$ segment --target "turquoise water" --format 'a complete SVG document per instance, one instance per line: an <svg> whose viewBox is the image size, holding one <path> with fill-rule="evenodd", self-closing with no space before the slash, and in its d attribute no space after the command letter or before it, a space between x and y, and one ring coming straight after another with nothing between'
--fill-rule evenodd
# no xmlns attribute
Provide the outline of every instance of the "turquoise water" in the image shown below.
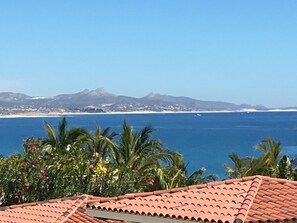
<svg viewBox="0 0 297 223"><path fill-rule="evenodd" d="M291 156L297 156L297 112L272 112L270 113L214 113L192 114L141 114L109 115L90 115L68 116L68 120L69 126L78 126L93 130L95 123L102 128L111 127L113 131L120 132L123 120L127 120L128 124L133 125L135 129L141 129L146 125L150 125L155 128L154 137L161 139L167 148L173 150L181 152L184 156L190 172L204 166L207 170L206 174L217 174L223 178L225 171L222 164L229 162L228 158L228 154L232 152L236 152L241 155L256 155L255 146L260 140L267 136L271 137L277 141L281 141L285 152ZM22 151L22 140L28 137L41 137L45 136L44 123L48 122L56 127L62 118L56 117L48 118L6 118L0 119L0 153L7 155Z"/></svg>

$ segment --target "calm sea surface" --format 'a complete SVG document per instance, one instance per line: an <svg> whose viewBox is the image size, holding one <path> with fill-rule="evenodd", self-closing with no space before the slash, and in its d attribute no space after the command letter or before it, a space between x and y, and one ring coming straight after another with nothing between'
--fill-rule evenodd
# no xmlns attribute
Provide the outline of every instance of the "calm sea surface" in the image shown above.
<svg viewBox="0 0 297 223"><path fill-rule="evenodd" d="M291 156L297 156L297 112L274 112L268 113L264 113L220 113L186 114L145 114L105 115L91 115L67 116L69 126L78 126L93 130L96 124L102 128L111 127L113 131L119 132L121 129L121 124L125 120L136 129L141 129L146 125L150 125L155 128L154 137L162 140L166 147L172 150L178 151L183 154L188 165L189 173L201 167L207 168L207 174L216 174L223 178L225 171L223 165L225 163L229 163L228 153L235 152L241 155L256 155L255 146L262 139L268 135L277 141L281 141L285 152ZM44 123L48 122L56 127L61 119L60 117L51 117L49 118L4 118L0 119L0 154L7 155L22 151L22 144L24 138L31 137L41 137L45 136Z"/></svg>

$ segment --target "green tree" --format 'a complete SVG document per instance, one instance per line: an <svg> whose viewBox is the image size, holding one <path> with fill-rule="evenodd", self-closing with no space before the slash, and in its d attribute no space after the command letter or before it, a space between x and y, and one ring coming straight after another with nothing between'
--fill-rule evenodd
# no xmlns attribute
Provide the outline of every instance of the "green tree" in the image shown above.
<svg viewBox="0 0 297 223"><path fill-rule="evenodd" d="M58 126L57 133L53 126L47 123L45 125L45 130L48 136L42 140L42 146L45 156L47 166L49 194L51 198L70 196L81 193L86 193L92 189L88 187L91 179L91 173L89 168L90 164L86 150L87 143L91 137L89 131L79 127L74 127L68 128L66 118L63 117Z"/></svg>
<svg viewBox="0 0 297 223"><path fill-rule="evenodd" d="M26 139L23 145L23 155L19 154L15 154L10 156L6 158L1 158L0 163L0 185L2 197L2 201L1 201L4 205L8 205L16 203L20 203L37 201L44 200L49 198L48 175L46 168L46 165L40 145L41 145L41 141L38 139L29 138L31 139Z"/></svg>
<svg viewBox="0 0 297 223"><path fill-rule="evenodd" d="M205 174L206 169L202 167L194 172L190 175L188 175L187 167L185 164L183 157L180 153L173 153L173 164L169 166L165 167L159 168L157 173L158 179L158 183L160 184L160 188L163 189L168 189L177 187L181 187L191 185L205 183L209 182L214 181L218 178L214 175L203 176L204 172Z"/></svg>
<svg viewBox="0 0 297 223"><path fill-rule="evenodd" d="M136 133L132 126L127 125L126 120L123 123L120 141L117 143L112 152L112 158L115 163L118 167L129 167L133 169L137 169L139 171L150 169L154 170L163 165L170 164L172 163L172 153L164 148L160 140L152 138L152 133L154 129L148 126L144 127L143 129Z"/></svg>
<svg viewBox="0 0 297 223"><path fill-rule="evenodd" d="M174 153L164 148L160 140L152 138L152 134L154 129L148 126L145 127L139 131L135 131L132 126L127 125L126 120L123 123L119 141L116 144L111 153L112 161L114 164L117 171L117 178L120 188L126 181L129 184L123 187L125 188L122 192L135 192L159 189L156 183L158 180L160 170L161 170L173 165L173 161ZM131 178L134 183L131 185Z"/></svg>
<svg viewBox="0 0 297 223"><path fill-rule="evenodd" d="M259 156L260 161L262 159L265 166L265 168L261 168L263 172L261 174L270 176L274 177L278 177L279 175L279 170L278 165L279 163L282 150L281 144L282 143L278 142L277 143L267 136L262 142L258 144L256 148L260 150L262 153L260 157Z"/></svg>
<svg viewBox="0 0 297 223"><path fill-rule="evenodd" d="M280 168L279 164L282 151L281 143L277 141L277 143L267 136L266 138L259 143L256 147L256 149L260 150L261 154L258 158L252 157L240 157L235 153L230 154L229 157L233 164L233 167L229 165L225 164L226 174L227 178L236 178L255 175L264 175L274 177L280 177ZM282 165L283 169L285 167Z"/></svg>
<svg viewBox="0 0 297 223"><path fill-rule="evenodd" d="M100 127L96 126L95 125L95 130L94 134L90 133L87 142L87 150L88 152L90 157L94 156L98 156L104 159L108 157L115 146L115 144L113 141L114 138L117 134L115 132L111 132L110 128L106 128L102 131Z"/></svg>
<svg viewBox="0 0 297 223"><path fill-rule="evenodd" d="M48 154L54 154L52 153L62 154L66 151L71 149L71 147L82 147L89 137L89 132L86 130L82 128L76 127L68 128L67 125L67 121L65 117L63 117L58 127L58 131L56 134L55 128L51 125L47 123L45 125L45 129L48 137L43 139L42 144L44 146L45 150Z"/></svg>
<svg viewBox="0 0 297 223"><path fill-rule="evenodd" d="M224 166L226 170L226 176L229 178L238 178L260 174L262 173L264 168L265 168L265 160L252 157L239 157L236 153L232 153L228 155L233 164L233 168L229 165L225 164Z"/></svg>
<svg viewBox="0 0 297 223"><path fill-rule="evenodd" d="M76 146L72 146L70 150L62 154L54 154L53 156L47 157L46 162L47 165L46 168L48 179L49 194L50 198L65 197L71 196L79 194L85 194L89 193L92 189L90 183L92 179L90 168L90 162L87 156L87 154L84 148Z"/></svg>
<svg viewBox="0 0 297 223"><path fill-rule="evenodd" d="M286 179L295 180L296 180L295 176L296 170L294 170L292 160L286 155L285 154L279 162L278 165L278 177Z"/></svg>

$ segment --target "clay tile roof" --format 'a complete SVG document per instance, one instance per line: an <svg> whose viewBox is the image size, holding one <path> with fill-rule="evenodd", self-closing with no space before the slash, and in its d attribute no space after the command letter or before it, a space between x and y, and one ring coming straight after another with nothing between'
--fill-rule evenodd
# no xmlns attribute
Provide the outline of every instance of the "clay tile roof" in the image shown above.
<svg viewBox="0 0 297 223"><path fill-rule="evenodd" d="M118 223L123 221L102 220L86 215L86 200L91 201L99 198L88 195L83 195L75 197L59 199L55 199L47 201L14 205L9 206L0 208L0 223L38 223L36 222L45 223L109 223Z"/></svg>
<svg viewBox="0 0 297 223"><path fill-rule="evenodd" d="M155 193L145 193L109 198L100 199L88 202L87 207L88 212L98 217L107 213L117 213L118 219L127 220L127 216L150 217L155 217L157 222L157 218L168 219L198 221L218 223L223 223L244 222L248 223L255 222L274 222L295 221L297 218L297 206L295 197L297 193L297 182L288 180L272 178L264 176L253 176L244 178L191 186L184 188L177 188L172 190L158 191Z"/></svg>

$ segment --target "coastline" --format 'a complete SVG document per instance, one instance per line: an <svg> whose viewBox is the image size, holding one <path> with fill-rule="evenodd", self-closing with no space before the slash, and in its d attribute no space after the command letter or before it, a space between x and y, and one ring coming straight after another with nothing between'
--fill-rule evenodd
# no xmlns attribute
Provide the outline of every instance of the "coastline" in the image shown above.
<svg viewBox="0 0 297 223"><path fill-rule="evenodd" d="M201 111L142 111L120 112L112 112L98 113L76 112L55 112L51 113L33 112L26 112L17 114L5 115L1 115L0 113L0 119L3 118L40 118L57 117L70 116L91 115L112 115L139 114L193 114L197 114L218 113L244 113L265 112L297 112L297 109L274 109L262 110L248 109L245 109L241 110L227 110L207 111L209 110Z"/></svg>

